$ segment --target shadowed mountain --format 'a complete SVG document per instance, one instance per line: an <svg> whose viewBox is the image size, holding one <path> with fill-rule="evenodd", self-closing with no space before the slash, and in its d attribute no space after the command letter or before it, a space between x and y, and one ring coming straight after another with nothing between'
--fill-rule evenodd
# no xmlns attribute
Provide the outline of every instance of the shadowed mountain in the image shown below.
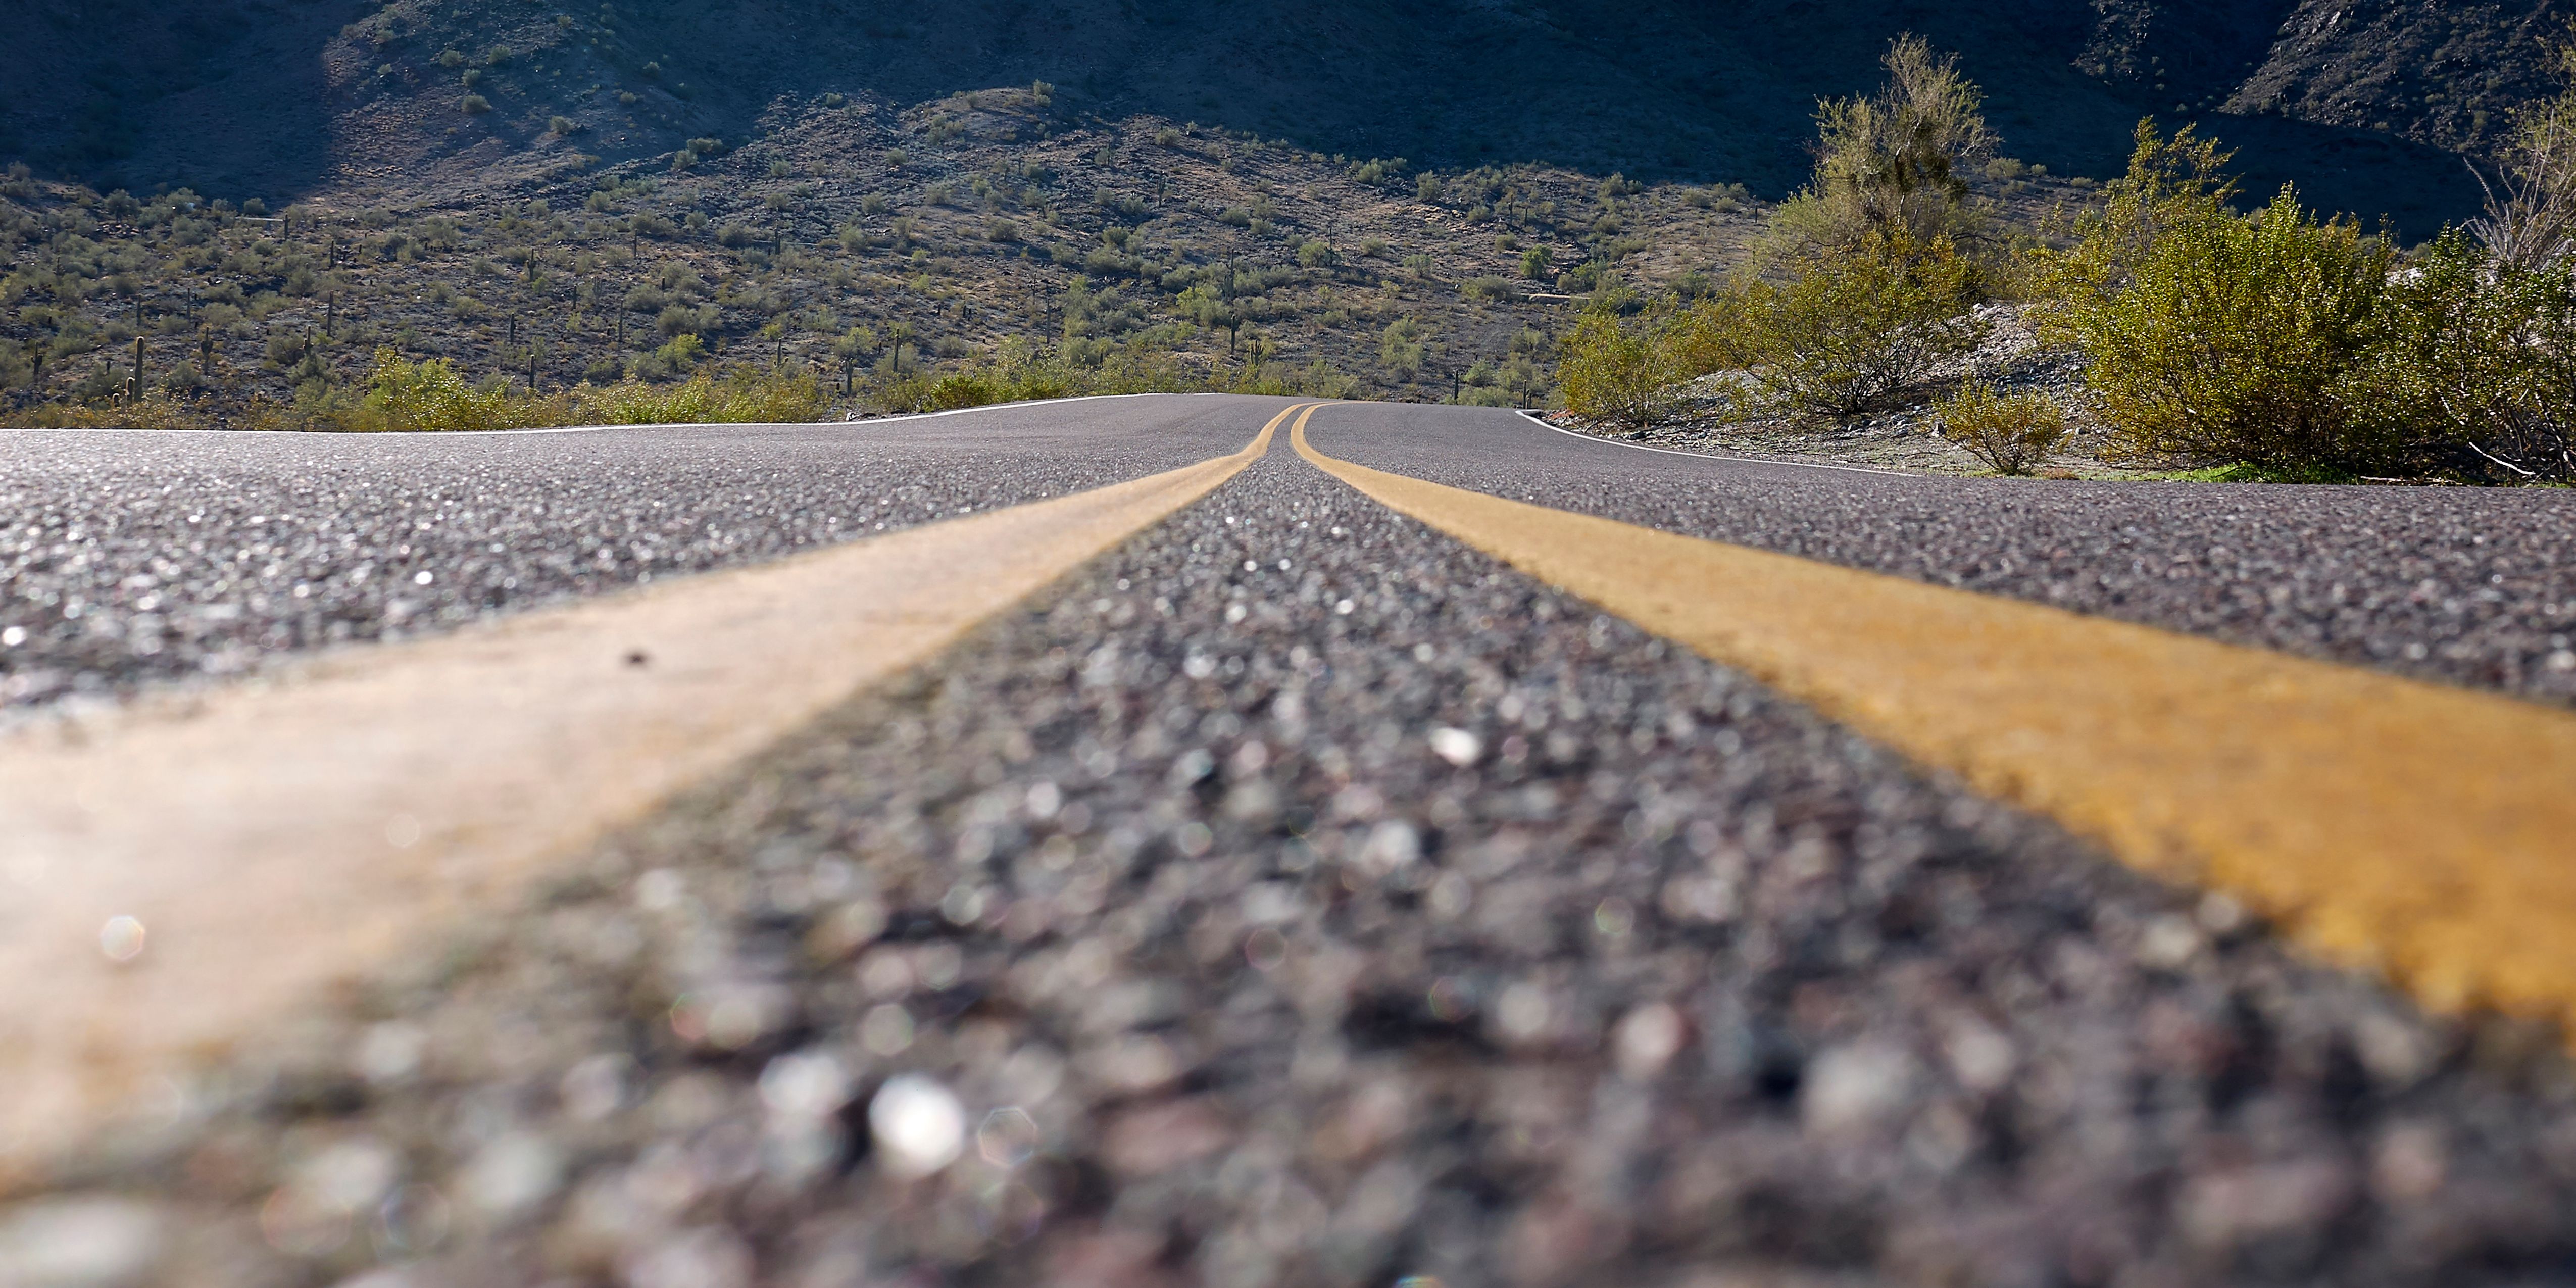
<svg viewBox="0 0 2576 1288"><path fill-rule="evenodd" d="M1961 54L2011 152L2062 173L2114 173L2138 115L2204 120L2204 130L2238 146L2255 190L2295 178L2313 203L2396 218L2412 234L2469 211L2478 190L2453 152L2493 138L2512 105L2541 90L2556 0L2467 5L2398 0L2364 15L2337 0L1745 0L1720 7L1669 0L1429 0L1405 5L1267 0L963 0L934 6L869 0L642 0L554 7L499 0L174 0L22 0L21 36L0 52L0 152L106 185L189 184L212 194L286 197L319 190L417 191L526 178L580 154L618 158L674 151L695 136L741 140L777 102L840 92L908 104L960 91L1047 80L1071 111L1203 121L1351 155L1400 155L1438 167L1520 159L1785 192L1802 176L1815 98L1868 88L1888 37L1909 29Z"/></svg>

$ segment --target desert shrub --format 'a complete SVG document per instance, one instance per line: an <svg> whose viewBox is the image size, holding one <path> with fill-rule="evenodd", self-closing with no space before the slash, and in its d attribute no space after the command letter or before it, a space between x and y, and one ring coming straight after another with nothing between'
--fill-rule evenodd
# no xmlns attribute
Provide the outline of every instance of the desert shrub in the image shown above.
<svg viewBox="0 0 2576 1288"><path fill-rule="evenodd" d="M818 380L809 373L785 373L738 367L719 378L702 371L676 386L629 381L602 388L577 390L573 398L582 420L600 424L754 423L800 423L823 419L830 406Z"/></svg>
<svg viewBox="0 0 2576 1288"><path fill-rule="evenodd" d="M1766 400L1793 414L1852 416L1876 410L1929 377L1935 369L1972 351L1983 332L1970 311L1981 295L1977 270L1945 237L1921 244L1901 229L1867 233L1851 252L1821 254L1803 263L1785 285L1751 280L1737 298L1715 301L1699 317L1724 323L1716 335L1696 339L1707 352L1737 359L1723 364L1751 369Z"/></svg>
<svg viewBox="0 0 2576 1288"><path fill-rule="evenodd" d="M1586 308L1572 333L1563 342L1557 377L1565 407L1577 415L1634 429L1646 427L1662 416L1672 400L1673 388L1682 375L1662 338L1644 321L1631 325L1612 309L1597 305Z"/></svg>
<svg viewBox="0 0 2576 1288"><path fill-rule="evenodd" d="M988 241L996 243L1017 243L1021 238L1016 224L1008 219L997 218L989 221L986 227L986 237Z"/></svg>
<svg viewBox="0 0 2576 1288"><path fill-rule="evenodd" d="M1297 257L1300 264L1309 269L1334 267L1339 264L1341 257L1332 247L1320 240L1306 242L1298 248Z"/></svg>
<svg viewBox="0 0 2576 1288"><path fill-rule="evenodd" d="M1400 184L1403 175L1410 167L1410 163L1405 157L1390 158L1372 158L1351 166L1347 172L1350 178L1357 183L1373 186L1394 186Z"/></svg>
<svg viewBox="0 0 2576 1288"><path fill-rule="evenodd" d="M1825 100L1817 108L1818 156L1811 185L1775 212L1774 229L1792 247L1856 250L1866 235L1903 235L1917 244L1965 240L1974 229L1963 172L1980 167L1997 143L1981 115L1982 91L1958 73L1956 57L1937 55L1923 39L1909 35L1894 40L1882 60L1888 78L1877 93L1867 98Z"/></svg>
<svg viewBox="0 0 2576 1288"><path fill-rule="evenodd" d="M1549 248L1541 246L1532 246L1524 252L1521 259L1521 272L1524 279L1544 282L1550 277L1553 255Z"/></svg>
<svg viewBox="0 0 2576 1288"><path fill-rule="evenodd" d="M1410 380L1420 374L1426 357L1423 325L1414 317L1404 316L1390 323L1382 333L1380 357L1382 365L1401 380Z"/></svg>
<svg viewBox="0 0 2576 1288"><path fill-rule="evenodd" d="M2014 476L2026 474L2063 444L2069 432L2063 410L2047 395L2031 391L2004 393L1984 383L1969 383L1951 396L1934 403L1941 436L1963 447L1998 473Z"/></svg>
<svg viewBox="0 0 2576 1288"><path fill-rule="evenodd" d="M2539 257L2539 267L2522 267L2513 245L2483 247L2463 230L2447 230L2389 282L2377 344L2357 375L2356 384L2373 392L2372 408L2386 424L2384 451L2401 468L2505 481L2576 481L2576 263Z"/></svg>
<svg viewBox="0 0 2576 1288"><path fill-rule="evenodd" d="M559 137L569 136L577 131L579 127L572 119L561 115L554 115L549 118L549 131Z"/></svg>
<svg viewBox="0 0 2576 1288"><path fill-rule="evenodd" d="M466 381L447 358L410 362L391 349L378 350L365 394L360 401L337 417L337 428L360 431L423 432L470 431L526 427L560 422L564 408L554 400L512 396L505 388L478 389Z"/></svg>
<svg viewBox="0 0 2576 1288"><path fill-rule="evenodd" d="M202 408L161 392L148 391L141 399L114 397L95 402L44 403L12 416L12 423L32 428L150 429L214 428L217 421Z"/></svg>
<svg viewBox="0 0 2576 1288"><path fill-rule="evenodd" d="M2347 221L2317 221L2286 188L2266 209L2244 216L2202 205L2175 206L2178 218L2155 225L2115 281L2063 294L2052 328L2073 337L2091 359L2086 378L2117 455L2243 462L2290 473L2387 468L2398 428L2384 396L2360 371L2381 333L2394 252Z"/></svg>
<svg viewBox="0 0 2576 1288"><path fill-rule="evenodd" d="M492 110L492 103L480 94L467 93L460 101L460 109L471 116L487 113Z"/></svg>
<svg viewBox="0 0 2576 1288"><path fill-rule="evenodd" d="M1506 279L1493 275L1482 275L1470 279L1461 285L1461 294L1464 299L1473 302L1501 302L1515 298L1517 294Z"/></svg>

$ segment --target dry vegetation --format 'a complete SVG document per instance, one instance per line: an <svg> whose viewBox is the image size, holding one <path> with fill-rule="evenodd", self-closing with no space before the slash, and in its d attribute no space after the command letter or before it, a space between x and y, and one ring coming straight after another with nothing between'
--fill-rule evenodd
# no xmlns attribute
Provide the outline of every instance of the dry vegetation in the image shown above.
<svg viewBox="0 0 2576 1288"><path fill-rule="evenodd" d="M2186 128L2169 136L2141 120L2127 175L2035 227L2006 217L1965 176L2000 169L1979 91L1950 59L1909 36L1890 45L1887 82L1874 97L1824 102L1813 182L1770 214L1755 257L1713 292L1675 292L1631 309L1598 292L1565 341L1560 383L1567 410L1605 432L1656 433L1699 422L1791 437L1805 426L1879 419L1900 434L1930 430L1997 473L2030 473L2073 439L2070 411L2089 423L2093 461L2158 471L2218 469L2284 481L2576 482L2576 243L2567 234L2576 199L2576 49L2563 55L2569 89L2518 110L2485 217L2406 249L2390 228L2318 213L2290 184L2250 211L2226 149ZM2003 319L2018 343L1999 353L1988 344Z"/></svg>
<svg viewBox="0 0 2576 1288"><path fill-rule="evenodd" d="M603 169L568 163L515 189L450 201L364 205L325 196L276 212L186 191L99 194L14 173L0 193L0 384L17 420L339 426L367 393L380 348L407 360L443 359L473 387L531 392L677 383L710 366L813 379L839 409L1103 388L1294 387L1412 399L1534 403L1547 397L1554 336L1571 314L1564 293L1702 281L1729 268L1757 221L1742 190L1641 184L1537 166L1424 173L1396 159L1336 157L1157 117L1110 123L1066 119L1044 85L955 96L903 111L832 96L776 107L753 140L700 139L674 155Z"/></svg>

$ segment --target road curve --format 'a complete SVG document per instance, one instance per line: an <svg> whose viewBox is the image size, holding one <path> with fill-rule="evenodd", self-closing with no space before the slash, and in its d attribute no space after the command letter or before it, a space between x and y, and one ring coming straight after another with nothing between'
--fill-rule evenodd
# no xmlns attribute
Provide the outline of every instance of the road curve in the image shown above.
<svg viewBox="0 0 2576 1288"><path fill-rule="evenodd" d="M74 1267L40 1283L743 1284L879 1282L1380 1284L1419 1274L1442 1283L2532 1284L2576 1275L2576 1084L2553 1032L2443 1016L2286 949L2236 902L2145 880L2047 823L1982 799L1717 666L1390 512L1281 449L929 663L565 865L540 891L467 924L424 928L405 961L156 1096L0 1206L0 1266ZM2566 531L2554 497L1943 483L1679 460L1544 435L1507 414L1336 405L1309 425L1317 447L1363 464L1698 531L2044 600L2055 582L1991 567L1941 530L2050 535L2050 575L2121 589L2100 611L2245 641L2303 619L2238 579L2139 572L2187 531L2236 524L2230 555L2305 587L2359 562L2337 531L2465 533L2510 551L2496 603L2465 586L2458 618L2351 573L2390 626L2331 612L2278 647L2408 669L2405 644L2480 641L2499 660L2563 610L2563 569L2524 569ZM1208 400L1216 456L1284 406ZM2463 672L2451 678L2557 702L2559 690ZM2434 540L2424 574L2483 566ZM997 429L975 452L1007 476L1012 449Z"/></svg>

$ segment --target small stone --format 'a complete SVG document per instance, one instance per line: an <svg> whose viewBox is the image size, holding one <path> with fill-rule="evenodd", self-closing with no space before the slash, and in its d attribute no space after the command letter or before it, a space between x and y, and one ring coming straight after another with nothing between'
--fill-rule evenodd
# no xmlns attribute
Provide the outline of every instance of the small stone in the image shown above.
<svg viewBox="0 0 2576 1288"><path fill-rule="evenodd" d="M1430 736L1430 745L1437 756L1454 766L1465 767L1474 764L1482 753L1484 741L1471 731L1451 727L1434 729Z"/></svg>
<svg viewBox="0 0 2576 1288"><path fill-rule="evenodd" d="M744 1288L751 1283L756 1263L752 1251L737 1235L722 1229L704 1228L683 1232L657 1243L624 1265L624 1277L628 1288Z"/></svg>
<svg viewBox="0 0 2576 1288"><path fill-rule="evenodd" d="M836 1114L851 1098L850 1078L837 1057L821 1050L786 1054L771 1060L762 1072L758 1086L762 1101L776 1118L799 1124L816 1122Z"/></svg>
<svg viewBox="0 0 2576 1288"><path fill-rule="evenodd" d="M1661 1074L1681 1047L1687 1025L1676 1008L1664 1003L1653 1003L1634 1010L1621 1020L1615 1033L1614 1048L1617 1063L1622 1075L1633 1081L1648 1081Z"/></svg>
<svg viewBox="0 0 2576 1288"><path fill-rule="evenodd" d="M111 1196L76 1196L32 1202L0 1214L0 1284L13 1288L117 1288L142 1281L161 1259L166 1238L161 1213L144 1203Z"/></svg>
<svg viewBox="0 0 2576 1288"><path fill-rule="evenodd" d="M2153 969L2174 970L2186 965L2200 950L2202 940L2199 930L2185 917L2170 914L2152 919L2141 934L2136 954L2140 963Z"/></svg>
<svg viewBox="0 0 2576 1288"><path fill-rule="evenodd" d="M1914 1061L1900 1049L1874 1043L1857 1043L1828 1050L1815 1059L1806 1076L1801 1099L1802 1122L1810 1132L1830 1136L1857 1134L1890 1119L1907 1102L1915 1074Z"/></svg>
<svg viewBox="0 0 2576 1288"><path fill-rule="evenodd" d="M905 1074L889 1079L869 1102L868 1119L881 1165L893 1175L908 1178L925 1177L945 1168L962 1154L966 1133L965 1109L954 1094L938 1082L921 1075Z"/></svg>
<svg viewBox="0 0 2576 1288"><path fill-rule="evenodd" d="M2204 1176L2189 1182L2178 1200L2177 1213L2184 1236L2203 1248L2224 1249L2257 1237L2319 1231L2341 1211L2352 1197L2351 1179L2343 1168L2321 1160L2278 1164Z"/></svg>
<svg viewBox="0 0 2576 1288"><path fill-rule="evenodd" d="M553 1145L537 1135L515 1131L491 1141L476 1152L461 1178L460 1192L467 1202L493 1218L508 1219L525 1213L550 1198L562 1182L562 1160Z"/></svg>

